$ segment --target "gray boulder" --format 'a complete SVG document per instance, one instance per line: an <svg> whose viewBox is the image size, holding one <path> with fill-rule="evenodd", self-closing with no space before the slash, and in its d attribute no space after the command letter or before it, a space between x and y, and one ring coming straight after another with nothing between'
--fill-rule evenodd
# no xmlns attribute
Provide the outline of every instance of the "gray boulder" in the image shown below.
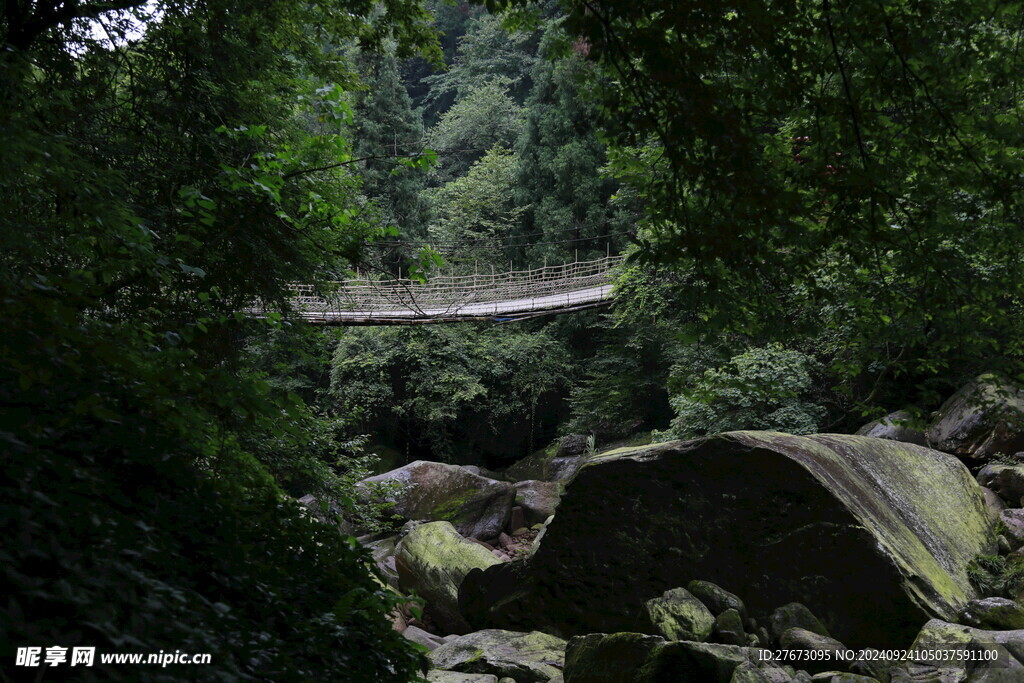
<svg viewBox="0 0 1024 683"><path fill-rule="evenodd" d="M776 667L760 667L756 664L749 661L741 663L734 671L730 683L790 683L793 679L784 669Z"/></svg>
<svg viewBox="0 0 1024 683"><path fill-rule="evenodd" d="M624 632L612 634L595 633L572 638L566 645L564 675L565 683L627 683L637 680L641 669L655 650L664 645L665 641L661 637L637 633Z"/></svg>
<svg viewBox="0 0 1024 683"><path fill-rule="evenodd" d="M499 683L498 677L488 674L468 674L459 672L439 670L430 670L427 675L427 681L430 683Z"/></svg>
<svg viewBox="0 0 1024 683"><path fill-rule="evenodd" d="M430 650L436 649L445 642L439 637L414 625L409 625L401 634L412 642L422 645Z"/></svg>
<svg viewBox="0 0 1024 683"><path fill-rule="evenodd" d="M944 403L926 434L930 445L934 448L968 459L983 460L995 454L1012 454L1024 449L1024 390L1004 377L988 372L964 386Z"/></svg>
<svg viewBox="0 0 1024 683"><path fill-rule="evenodd" d="M658 683L670 681L674 683L729 683L738 667L745 663L757 663L761 658L756 649L717 644L685 641L666 642L661 638L634 633L595 634L572 638L566 648L565 683Z"/></svg>
<svg viewBox="0 0 1024 683"><path fill-rule="evenodd" d="M511 484L482 477L462 467L430 461L416 461L400 468L367 479L360 483L361 488L369 490L374 484L393 483L402 485L398 491L389 494L385 499L393 503L395 513L409 520L448 521L464 536L487 539L494 538L503 530L508 522L515 493Z"/></svg>
<svg viewBox="0 0 1024 683"><path fill-rule="evenodd" d="M547 448L524 458L507 469L506 476L515 481L537 480L553 482L568 482L586 461L588 439L587 435L570 435L560 439Z"/></svg>
<svg viewBox="0 0 1024 683"><path fill-rule="evenodd" d="M715 624L715 618L703 603L683 588L674 588L657 597L645 602L643 610L644 624L648 631L669 640L705 641L712 632Z"/></svg>
<svg viewBox="0 0 1024 683"><path fill-rule="evenodd" d="M523 509L526 526L542 523L553 514L560 501L561 493L561 485L556 482L548 482L536 480L528 480L515 483L515 504Z"/></svg>
<svg viewBox="0 0 1024 683"><path fill-rule="evenodd" d="M892 671L892 682L930 680L953 681L1015 682L1024 680L1024 630L1011 630L1007 631L983 630L933 619L924 625L910 649L916 653L937 653L928 659L920 659L895 667ZM930 669L936 672L931 679L920 676Z"/></svg>
<svg viewBox="0 0 1024 683"><path fill-rule="evenodd" d="M902 663L899 667L891 669L890 683L967 683L966 670L948 666L934 665L924 665L913 663Z"/></svg>
<svg viewBox="0 0 1024 683"><path fill-rule="evenodd" d="M1024 609L1014 601L999 597L989 597L982 599L970 601L961 614L961 622L971 626L983 629L1006 630L1024 629Z"/></svg>
<svg viewBox="0 0 1024 683"><path fill-rule="evenodd" d="M398 588L398 577L394 557L398 543L401 538L400 534L388 532L359 537L359 542L369 550L378 569L384 577L388 585L394 588Z"/></svg>
<svg viewBox="0 0 1024 683"><path fill-rule="evenodd" d="M1006 505L1013 508L1021 507L1021 500L1024 496L1024 465L1006 465L990 463L981 469L976 477L979 484L995 492Z"/></svg>
<svg viewBox="0 0 1024 683"><path fill-rule="evenodd" d="M444 644L431 652L429 656L434 667L447 670L469 673L480 673L512 678L518 683L545 683L562 672L566 645L564 640L539 632L517 632L501 630L485 630L468 634Z"/></svg>
<svg viewBox="0 0 1024 683"><path fill-rule="evenodd" d="M730 608L715 617L714 632L717 641L722 643L743 646L747 645L747 637L739 612Z"/></svg>
<svg viewBox="0 0 1024 683"><path fill-rule="evenodd" d="M460 613L458 607L458 589L465 575L472 569L482 569L500 563L491 553L480 545L464 539L449 522L434 522L415 526L398 545L395 558L400 588L406 591L414 591L426 600L428 612L437 624L448 632L463 633L469 630L469 625Z"/></svg>
<svg viewBox="0 0 1024 683"><path fill-rule="evenodd" d="M1001 510L999 517L1006 528L1006 532L1012 541L1018 546L1024 543L1024 509L1017 508Z"/></svg>
<svg viewBox="0 0 1024 683"><path fill-rule="evenodd" d="M719 644L680 641L668 643L656 650L644 668L651 676L643 682L659 683L663 681L678 681L682 683L729 683L737 667L746 662L757 662L762 659L757 649Z"/></svg>
<svg viewBox="0 0 1024 683"><path fill-rule="evenodd" d="M585 633L635 631L640 608L646 601L698 577L726 586L744 586L744 600L751 615L763 622L776 606L797 600L827 620L830 633L851 647L903 647L914 637L918 624L937 614L953 620L970 599L979 598L967 575L967 565L976 555L992 553L992 521L979 487L965 466L954 457L911 444L849 435L795 436L772 432L734 432L700 439L618 450L594 456L567 486L557 513L532 558L468 574L460 591L460 605L476 627L539 629L564 637Z"/></svg>
<svg viewBox="0 0 1024 683"><path fill-rule="evenodd" d="M800 671L803 676L797 677L792 669L786 669L768 662L755 663L751 661L744 661L734 671L730 683L792 683L796 681L811 681L810 675Z"/></svg>
<svg viewBox="0 0 1024 683"><path fill-rule="evenodd" d="M992 515L997 518L999 517L1002 511L1008 507L1006 503L1002 498L989 488L982 486L981 488L987 507Z"/></svg>
<svg viewBox="0 0 1024 683"><path fill-rule="evenodd" d="M803 629L829 638L829 632L817 617L804 605L800 603L792 602L774 610L769 618L769 623L772 634L776 641L780 641L785 632L794 628Z"/></svg>
<svg viewBox="0 0 1024 683"><path fill-rule="evenodd" d="M847 661L845 655L848 649L843 644L836 640L805 629L791 628L784 633L780 639L780 647L785 650L798 650L808 654L805 661L800 662L800 667L812 673L817 673L831 670L835 668L837 662Z"/></svg>
<svg viewBox="0 0 1024 683"><path fill-rule="evenodd" d="M907 425L914 420L914 416L910 411L902 410L891 413L884 417L866 424L857 431L856 435L880 438L926 446L927 442L925 432Z"/></svg>
<svg viewBox="0 0 1024 683"><path fill-rule="evenodd" d="M687 584L687 590L696 597L716 616L729 609L735 609L744 621L748 618L747 610L743 602L739 597L708 581L695 580Z"/></svg>

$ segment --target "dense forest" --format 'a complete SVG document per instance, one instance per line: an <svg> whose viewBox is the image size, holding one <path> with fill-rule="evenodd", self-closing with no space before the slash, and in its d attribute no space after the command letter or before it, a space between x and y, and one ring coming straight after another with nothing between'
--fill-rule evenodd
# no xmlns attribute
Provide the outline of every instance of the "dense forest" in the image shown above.
<svg viewBox="0 0 1024 683"><path fill-rule="evenodd" d="M412 680L427 669L426 648L410 643L391 623L410 599L391 588L356 535L397 530L386 487L367 496L365 479L421 460L499 473L577 438L584 453L745 430L851 434L868 421L902 409L901 428L923 431L948 396L984 371L1024 382L1024 96L1019 90L1023 5L973 0L896 0L854 7L800 2L346 0L18 2L2 9L0 69L0 444L3 450L1 571L10 596L0 604L5 681L18 646L93 646L108 652L206 651L220 680ZM527 269L624 254L607 307L507 322L348 327L309 324L298 314L291 287L363 277L384 281ZM137 669L99 666L81 676L135 679Z"/></svg>

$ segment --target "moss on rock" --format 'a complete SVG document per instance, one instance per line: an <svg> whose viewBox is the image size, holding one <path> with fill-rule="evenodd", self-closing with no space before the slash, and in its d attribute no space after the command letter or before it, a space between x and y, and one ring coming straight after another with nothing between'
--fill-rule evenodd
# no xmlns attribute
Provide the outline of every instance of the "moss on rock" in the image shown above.
<svg viewBox="0 0 1024 683"><path fill-rule="evenodd" d="M777 606L795 601L808 605L844 643L852 647L905 647L924 620L937 615L951 620L976 593L967 576L967 565L976 554L994 550L993 524L980 489L964 465L952 456L911 444L851 435L794 436L775 432L735 432L699 439L594 455L568 486L537 554L513 576L494 567L466 579L460 598L471 610L477 627L538 628L560 635L634 630L643 602L699 577L729 587L741 586L749 613L761 622Z"/></svg>
<svg viewBox="0 0 1024 683"><path fill-rule="evenodd" d="M612 634L595 633L571 638L566 647L564 676L566 683L627 683L634 681L640 670L648 660L654 651L664 645L665 641L661 637L637 633L624 632Z"/></svg>
<svg viewBox="0 0 1024 683"><path fill-rule="evenodd" d="M645 602L644 611L646 625L651 632L670 640L704 641L710 636L715 624L715 618L703 603L683 588L674 588L657 597Z"/></svg>
<svg viewBox="0 0 1024 683"><path fill-rule="evenodd" d="M433 522L417 526L399 543L395 557L401 589L409 591L414 591L426 600L430 614L439 625L451 632L462 633L470 628L458 610L458 589L465 575L472 569L481 569L500 563L486 548L462 537L449 522Z"/></svg>

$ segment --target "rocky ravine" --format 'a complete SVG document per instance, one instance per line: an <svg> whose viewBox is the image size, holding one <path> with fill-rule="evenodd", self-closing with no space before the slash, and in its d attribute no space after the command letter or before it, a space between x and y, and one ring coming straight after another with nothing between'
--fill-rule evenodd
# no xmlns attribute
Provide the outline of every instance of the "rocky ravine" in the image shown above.
<svg viewBox="0 0 1024 683"><path fill-rule="evenodd" d="M1017 397L1001 379L993 392L984 376L951 398L926 430L908 429L896 415L864 428L871 436L819 435L800 437L768 432L739 432L582 457L579 437L509 471L528 480L506 483L498 473L420 461L377 478L396 478L410 485L395 498L396 510L410 520L399 534L364 538L392 587L427 598L423 617L395 614L395 627L432 651L431 682L598 681L901 681L1024 680L1024 612L1012 599L979 596L976 558L1024 574L1024 509L1024 464L990 463L975 478L955 456L908 442L941 445L978 468L1008 444L1020 443ZM921 647L954 646L999 651L999 662L855 662L850 649L871 646L904 649L915 643ZM818 653L795 666L769 660L766 648ZM964 395L980 395L988 399L972 411Z"/></svg>

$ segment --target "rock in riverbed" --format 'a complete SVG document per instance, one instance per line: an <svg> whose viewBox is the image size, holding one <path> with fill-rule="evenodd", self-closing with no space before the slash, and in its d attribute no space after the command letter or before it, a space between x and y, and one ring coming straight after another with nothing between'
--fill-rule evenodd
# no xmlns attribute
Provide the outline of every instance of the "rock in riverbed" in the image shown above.
<svg viewBox="0 0 1024 683"><path fill-rule="evenodd" d="M449 521L461 535L483 539L493 539L506 528L516 491L511 484L480 476L458 466L428 461L416 461L403 467L364 480L363 486L374 483L395 482L403 487L385 499L394 503L393 512L409 520Z"/></svg>
<svg viewBox="0 0 1024 683"><path fill-rule="evenodd" d="M476 627L536 629L566 637L581 633L634 631L644 602L699 577L723 586L743 586L747 610L763 624L774 607L796 601L806 605L825 622L831 634L852 648L871 646L906 647L923 622L935 615L951 620L976 594L967 577L966 566L976 555L993 551L993 524L979 486L957 458L918 446L887 440L844 435L794 436L771 432L734 432L701 439L617 450L592 457L568 486L538 552L529 560L469 572L460 590L460 605Z"/></svg>
<svg viewBox="0 0 1024 683"><path fill-rule="evenodd" d="M546 683L562 671L566 644L564 640L539 632L516 632L500 630L484 630L468 634L444 644L431 652L430 657L432 663L436 668L467 673L490 674L500 677L511 677L518 683Z"/></svg>
<svg viewBox="0 0 1024 683"><path fill-rule="evenodd" d="M457 601L458 588L469 569L481 569L500 563L491 553L480 545L465 539L447 522L434 522L414 527L399 544L395 557L400 587L406 591L414 591L426 600L429 613L438 624L448 632L464 633L469 630L469 626L459 611Z"/></svg>
<svg viewBox="0 0 1024 683"><path fill-rule="evenodd" d="M1024 390L1004 377L990 373L981 376L959 390L942 405L935 420L926 433L930 446L963 458L983 461L996 453L1011 454L1024 450ZM1013 505L1020 505L1018 500Z"/></svg>

